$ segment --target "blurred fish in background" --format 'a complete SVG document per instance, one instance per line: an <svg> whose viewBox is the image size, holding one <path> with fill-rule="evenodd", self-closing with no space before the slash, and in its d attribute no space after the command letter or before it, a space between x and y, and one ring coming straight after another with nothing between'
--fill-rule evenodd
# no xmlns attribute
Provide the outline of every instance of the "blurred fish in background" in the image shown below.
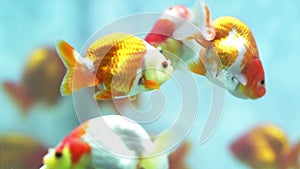
<svg viewBox="0 0 300 169"><path fill-rule="evenodd" d="M3 169L8 169L12 168L17 169L28 169L37 168L41 166L43 157L47 152L47 148L40 142L34 138L28 135L16 133L11 133L7 134L4 134L0 135L0 168Z"/></svg>
<svg viewBox="0 0 300 169"><path fill-rule="evenodd" d="M30 55L24 67L22 74L21 80L18 82L13 82L8 80L3 82L2 83L4 89L8 94L16 103L21 109L22 113L26 114L34 104L40 102L44 102L50 105L55 105L59 100L61 96L59 89L60 84L66 71L66 70L63 64L60 60L55 48L47 47L42 47L34 50Z"/></svg>
<svg viewBox="0 0 300 169"><path fill-rule="evenodd" d="M144 38L147 42L161 50L164 55L169 59L171 60L174 65L176 65L176 61L178 57L185 60L188 58L192 57L192 53L188 53L188 48L181 41L175 40L172 36L175 30L182 25L184 21L189 22L187 21L192 21L194 18L194 12L190 9L187 7L183 5L174 5L164 10L154 25L152 29L148 35Z"/></svg>
<svg viewBox="0 0 300 169"><path fill-rule="evenodd" d="M169 169L192 169L188 164L187 160L190 152L191 147L191 143L188 141L186 141L182 143L174 152L169 155Z"/></svg>
<svg viewBox="0 0 300 169"><path fill-rule="evenodd" d="M234 156L242 162L249 166L253 169L282 169L278 166L280 166L281 160L281 156L289 150L290 144L287 136L281 128L276 125L272 124L263 124L255 127L241 136L237 139L231 144L230 149Z"/></svg>

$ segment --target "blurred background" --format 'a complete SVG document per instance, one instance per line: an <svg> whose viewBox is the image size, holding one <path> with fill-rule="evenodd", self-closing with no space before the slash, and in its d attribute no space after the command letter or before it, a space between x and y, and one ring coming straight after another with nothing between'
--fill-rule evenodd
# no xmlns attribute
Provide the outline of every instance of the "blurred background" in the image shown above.
<svg viewBox="0 0 300 169"><path fill-rule="evenodd" d="M64 39L80 51L86 42L95 32L116 20L133 14L149 12L161 12L170 6L180 4L192 7L195 1L172 0L168 1L155 0L147 1L133 0L129 1L119 0L87 0L83 1L63 0L47 0L41 1L29 0L25 1L17 0L0 0L0 80L2 84L0 91L0 162L2 167L6 163L16 167L18 162L12 163L6 162L10 160L7 154L20 155L20 149L24 150L25 154L31 153L40 156L37 152L29 152L33 148L3 148L5 144L23 146L36 145L42 151L54 146L70 132L73 128L79 124L74 108L73 101L71 96L60 98L57 94L55 79L61 79L65 71L59 60L42 60L43 56L50 55L57 55L53 51L57 39ZM291 0L287 2L266 0L241 1L237 0L224 1L208 0L209 5L213 19L225 15L233 16L242 20L251 28L257 43L266 76L267 93L263 98L256 100L242 100L234 97L227 92L223 116L217 129L209 140L202 144L197 144L211 103L211 85L207 79L199 76L194 76L199 85L200 97L200 109L195 125L186 139L192 140L193 144L188 159L188 163L191 169L232 168L247 168L247 166L236 159L230 149L230 145L245 132L261 124L270 123L277 125L284 130L291 144L297 143L300 139L299 121L300 115L298 108L300 97L300 82L298 72L300 72L298 48L300 31L300 25L298 21L300 4L297 0ZM29 90L27 86L33 86L32 90L40 92L25 95L13 93L17 91L23 92ZM178 91L166 85L163 88L167 94ZM51 67L55 67L58 72L52 73ZM27 72L39 72L38 75L33 75ZM40 67L34 66L38 63L42 63ZM149 31L153 26L149 24ZM172 103L172 99L167 101Z"/></svg>

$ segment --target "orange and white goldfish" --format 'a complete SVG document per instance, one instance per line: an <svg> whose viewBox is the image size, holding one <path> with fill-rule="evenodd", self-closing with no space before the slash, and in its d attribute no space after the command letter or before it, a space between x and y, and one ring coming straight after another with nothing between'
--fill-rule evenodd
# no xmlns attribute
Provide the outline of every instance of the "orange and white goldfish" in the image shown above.
<svg viewBox="0 0 300 169"><path fill-rule="evenodd" d="M8 134L4 134L0 135L0 168L3 169L13 168L18 169L22 169L37 168L41 166L42 164L43 155L48 152L46 146L42 145L42 143L38 141L34 138L28 135L17 133L10 133Z"/></svg>
<svg viewBox="0 0 300 169"><path fill-rule="evenodd" d="M192 21L194 18L194 12L190 9L183 5L176 5L170 7L162 12L162 13L154 25L152 29L149 34L145 37L145 40L152 45L162 51L165 56L166 57L172 61L174 68L174 64L176 61L177 57L179 57L184 60L185 60L185 56L189 56L190 58L191 53L188 53L189 50L185 48L184 44L180 41L176 40L172 37L172 35L177 28L180 27L183 21Z"/></svg>
<svg viewBox="0 0 300 169"><path fill-rule="evenodd" d="M23 72L21 81L19 82L4 81L2 84L4 89L16 102L20 107L23 113L27 113L33 105L37 102L45 102L52 106L57 103L61 96L59 90L60 83L66 71L66 70L58 56L54 48L44 47L35 49L30 55L26 64Z"/></svg>
<svg viewBox="0 0 300 169"><path fill-rule="evenodd" d="M155 143L151 141L150 137L146 131L137 123L125 117L117 115L109 115L94 118L85 122L76 128L54 148L49 150L48 154L45 155L43 161L44 165L39 169L88 169L92 168L107 169L151 169L155 168L164 169L168 169L168 159L167 155L163 155L151 157L143 158L145 154L155 151Z"/></svg>
<svg viewBox="0 0 300 169"><path fill-rule="evenodd" d="M271 124L264 124L253 129L247 132L236 140L231 144L231 151L235 156L237 158L244 163L248 165L253 169L280 169L279 164L280 166L282 154L289 150L290 146L288 139L286 135L282 129L275 125Z"/></svg>
<svg viewBox="0 0 300 169"><path fill-rule="evenodd" d="M200 52L200 58L188 65L192 72L205 76L214 83L228 90L232 94L237 97L247 99L245 98L255 99L263 97L266 92L264 70L259 55L254 37L249 27L241 21L233 17L227 16L220 17L211 22L210 15L210 10L204 1L200 0L200 16L197 24L199 29L196 29L187 24L183 25L176 30L173 35L176 39L185 40L189 40L194 39L203 47Z"/></svg>
<svg viewBox="0 0 300 169"><path fill-rule="evenodd" d="M123 33L112 33L99 39L90 45L86 53L84 58L77 52L69 44L64 41L59 41L57 45L57 51L64 64L67 68L67 72L64 78L60 89L63 96L71 94L73 92L85 87L90 87L98 85L100 90L94 94L94 98L100 100L133 96L144 91L159 89L161 85L169 79L173 72L173 68L170 61L168 60L155 48L142 39L135 36Z"/></svg>

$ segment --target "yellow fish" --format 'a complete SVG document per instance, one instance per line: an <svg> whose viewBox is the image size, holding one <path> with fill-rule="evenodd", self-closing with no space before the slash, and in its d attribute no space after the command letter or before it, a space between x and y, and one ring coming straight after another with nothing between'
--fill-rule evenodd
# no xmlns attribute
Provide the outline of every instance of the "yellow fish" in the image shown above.
<svg viewBox="0 0 300 169"><path fill-rule="evenodd" d="M63 77L66 72L66 70L55 50L55 48L46 47L42 47L34 50L30 55L25 66L22 76L22 78L19 82L7 81L2 82L3 87L6 92L13 98L20 107L23 113L27 113L34 104L38 102L43 102L53 105L58 102L61 97L59 89L60 83Z"/></svg>
<svg viewBox="0 0 300 169"><path fill-rule="evenodd" d="M115 98L121 98L130 96L134 96L144 91L159 89L161 85L169 79L173 72L173 68L170 61L168 60L155 48L142 39L135 36L123 33L112 33L97 40L90 45L84 57L74 50L74 48L64 41L59 41L57 45L57 51L60 57L67 69L67 71L60 88L62 96L68 95L85 87L92 87L98 85L99 89L94 95L94 98L100 100L105 100Z"/></svg>
<svg viewBox="0 0 300 169"><path fill-rule="evenodd" d="M290 147L288 139L286 135L282 130L282 129L275 125L271 124L266 124L257 127L249 131L242 136L236 140L231 144L231 150L234 155L240 160L251 167L253 169L279 169L282 154L287 151Z"/></svg>
<svg viewBox="0 0 300 169"><path fill-rule="evenodd" d="M12 133L8 134L4 134L0 136L0 168L3 169L9 169L11 168L20 169L39 168L42 164L41 160L42 162L43 157L47 152L47 147L41 144L40 142L33 138L29 136L24 134L15 133L11 134Z"/></svg>

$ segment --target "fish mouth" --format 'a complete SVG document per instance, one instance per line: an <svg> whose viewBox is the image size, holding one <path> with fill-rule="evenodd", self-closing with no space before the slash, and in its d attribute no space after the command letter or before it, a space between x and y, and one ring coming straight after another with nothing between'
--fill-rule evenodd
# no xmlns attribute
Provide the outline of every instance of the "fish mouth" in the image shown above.
<svg viewBox="0 0 300 169"><path fill-rule="evenodd" d="M236 97L243 99L248 99L252 98L253 99L250 94L250 90L246 88L246 86L241 85L243 84L238 84L240 85L237 85L235 89L231 91L229 90L230 93Z"/></svg>

